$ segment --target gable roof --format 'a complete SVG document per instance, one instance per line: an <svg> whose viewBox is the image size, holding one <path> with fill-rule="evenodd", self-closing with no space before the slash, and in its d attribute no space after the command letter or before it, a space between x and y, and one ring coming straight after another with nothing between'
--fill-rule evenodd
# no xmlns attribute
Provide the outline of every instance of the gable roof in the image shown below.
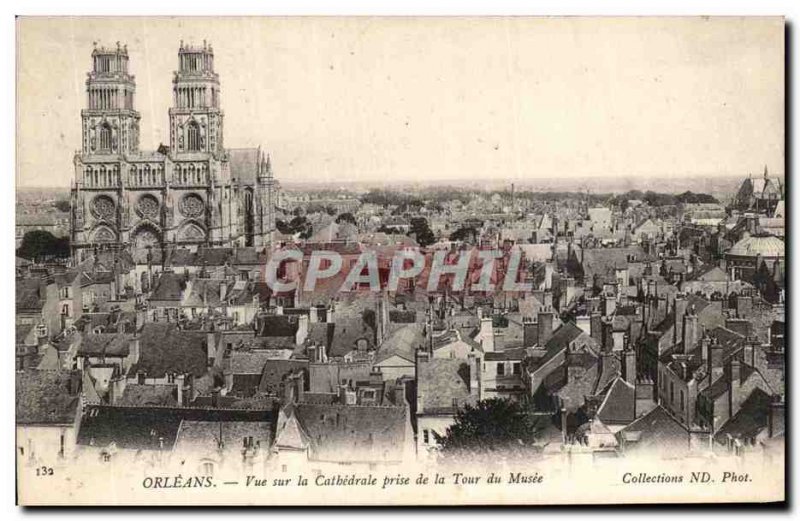
<svg viewBox="0 0 800 521"><path fill-rule="evenodd" d="M293 406L295 415L311 447L311 454L314 459L326 461L369 462L397 462L402 460L406 446L411 440L406 439L407 408L390 406L365 406L329 405L301 403Z"/></svg>
<svg viewBox="0 0 800 521"><path fill-rule="evenodd" d="M622 378L617 377L611 385L600 407L597 412L597 416L606 424L627 424L631 422L635 419L635 387Z"/></svg>
<svg viewBox="0 0 800 521"><path fill-rule="evenodd" d="M79 371L58 371L27 369L16 373L16 423L21 424L47 424L60 425L73 423L77 412L79 402L81 377Z"/></svg>
<svg viewBox="0 0 800 521"><path fill-rule="evenodd" d="M689 451L689 434L685 427L659 404L652 410L619 431L617 437L626 452L638 452L649 453L656 452L674 457L679 457Z"/></svg>
<svg viewBox="0 0 800 521"><path fill-rule="evenodd" d="M255 409L215 409L182 407L128 407L92 405L85 409L76 441L77 445L105 447L113 443L119 448L139 450L171 450L174 446L182 420L205 421L272 421L273 416L271 410Z"/></svg>
<svg viewBox="0 0 800 521"><path fill-rule="evenodd" d="M139 336L140 350L140 357L138 363L131 367L130 374L135 374L139 371L144 371L149 378L161 378L170 373L179 374L190 373L197 377L201 376L206 372L207 364L207 341L205 332L180 330L174 323L145 323Z"/></svg>
<svg viewBox="0 0 800 521"><path fill-rule="evenodd" d="M415 362L415 355L417 348L422 345L423 337L421 327L416 324L409 324L399 328L395 331L379 346L374 363L378 364L394 356L396 356L413 363Z"/></svg>
<svg viewBox="0 0 800 521"><path fill-rule="evenodd" d="M462 407L466 404L473 404L477 402L476 393L471 393L469 386L469 366L467 362L461 359L435 358L417 364L418 408L418 414L454 414L458 408Z"/></svg>

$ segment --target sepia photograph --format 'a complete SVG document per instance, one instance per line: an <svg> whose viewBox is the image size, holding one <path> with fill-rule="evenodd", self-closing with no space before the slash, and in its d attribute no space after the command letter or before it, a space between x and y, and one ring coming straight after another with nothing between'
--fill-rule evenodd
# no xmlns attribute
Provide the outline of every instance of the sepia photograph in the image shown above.
<svg viewBox="0 0 800 521"><path fill-rule="evenodd" d="M786 328L787 284L786 21L782 16L670 17L382 16L19 16L16 21L15 149L15 454L17 503L24 506L285 506L642 505L716 503L781 503L786 501Z"/></svg>

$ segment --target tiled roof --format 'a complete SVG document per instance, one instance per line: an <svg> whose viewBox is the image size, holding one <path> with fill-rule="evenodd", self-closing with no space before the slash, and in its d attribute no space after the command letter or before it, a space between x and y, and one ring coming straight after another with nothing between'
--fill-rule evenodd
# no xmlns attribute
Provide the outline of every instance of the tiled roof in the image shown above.
<svg viewBox="0 0 800 521"><path fill-rule="evenodd" d="M73 423L78 407L81 380L79 371L49 371L28 369L23 372L16 372L16 423L21 424L69 424Z"/></svg>
<svg viewBox="0 0 800 521"><path fill-rule="evenodd" d="M150 296L150 301L180 301L185 285L185 280L183 276L173 272L167 271L161 273Z"/></svg>
<svg viewBox="0 0 800 521"><path fill-rule="evenodd" d="M597 416L606 424L627 424L631 422L635 419L635 387L621 378L617 378L611 385L600 407L597 412Z"/></svg>
<svg viewBox="0 0 800 521"><path fill-rule="evenodd" d="M466 361L458 359L439 359L435 358L426 362L420 362L417 366L418 397L423 397L418 414L452 414L459 408L467 404L475 404L477 392L471 393L469 387L469 366Z"/></svg>
<svg viewBox="0 0 800 521"><path fill-rule="evenodd" d="M341 318L337 317L335 321L332 341L329 350L329 357L339 357L344 356L357 348L357 342L362 339L366 341L368 350L374 349L374 330L364 322L363 318Z"/></svg>
<svg viewBox="0 0 800 521"><path fill-rule="evenodd" d="M764 257L785 257L785 245L783 241L775 236L767 235L754 235L745 238L736 243L727 253L727 255L736 256L754 257L757 255Z"/></svg>
<svg viewBox="0 0 800 521"><path fill-rule="evenodd" d="M277 395L281 389L281 385L289 374L293 374L301 371L305 371L305 382L309 382L308 370L309 362L306 360L276 360L267 360L263 366L259 384L259 391L266 394Z"/></svg>
<svg viewBox="0 0 800 521"><path fill-rule="evenodd" d="M734 438L754 438L768 426L769 408L771 401L771 397L760 388L756 388L752 392L742 404L741 409L721 427L714 437L717 443L726 444L729 435Z"/></svg>
<svg viewBox="0 0 800 521"><path fill-rule="evenodd" d="M98 334L90 333L80 333L80 342L77 354L80 356L89 356L93 357L106 356L127 356L129 353L129 343L132 335L103 333Z"/></svg>
<svg viewBox="0 0 800 521"><path fill-rule="evenodd" d="M225 450L238 451L243 449L243 438L252 438L253 444L266 451L270 448L272 423L264 421L212 421L182 420L178 431L174 450L178 452L184 451L193 454L215 452L219 450L220 446Z"/></svg>
<svg viewBox="0 0 800 521"><path fill-rule="evenodd" d="M423 341L422 330L420 326L416 324L408 324L396 330L379 346L375 359L376 364L384 361L394 356L397 356L413 363L415 360L415 353L417 348L421 346Z"/></svg>
<svg viewBox="0 0 800 521"><path fill-rule="evenodd" d="M114 442L118 448L150 450L171 450L175 443L182 420L199 421L272 421L271 410L243 409L232 410L228 409L186 408L168 407L124 407L95 405L87 407L84 413L77 439L77 445L104 447Z"/></svg>
<svg viewBox="0 0 800 521"><path fill-rule="evenodd" d="M232 351L230 357L230 372L234 374L256 374L261 375L265 364L270 358L269 353L256 351Z"/></svg>
<svg viewBox="0 0 800 521"><path fill-rule="evenodd" d="M257 336L277 336L281 337L294 336L297 331L297 318L286 315L268 315L264 314L257 317L256 321L258 325Z"/></svg>
<svg viewBox="0 0 800 521"><path fill-rule="evenodd" d="M689 436L687 430L670 414L660 404L648 413L622 429L617 433L617 437L626 452L640 452L646 454L659 453L676 457L689 452Z"/></svg>
<svg viewBox="0 0 800 521"><path fill-rule="evenodd" d="M45 291L44 284L38 279L25 278L16 280L16 308L17 312L24 311L40 311L45 303Z"/></svg>
<svg viewBox="0 0 800 521"><path fill-rule="evenodd" d="M407 427L407 409L402 407L327 405L301 403L294 405L294 413L311 447L312 458L325 461L370 462L394 462L403 460L404 450L411 440L406 439Z"/></svg>
<svg viewBox="0 0 800 521"><path fill-rule="evenodd" d="M174 324L164 323L148 323L143 326L140 336L140 355L139 362L130 368L130 374L134 374L138 371L145 371L149 378L161 378L170 373L190 373L197 377L201 376L206 372L207 364L207 344L206 333L199 331L189 331L179 330Z"/></svg>
<svg viewBox="0 0 800 521"><path fill-rule="evenodd" d="M146 406L150 405L165 406L177 406L177 389L175 385L171 384L140 384L128 383L125 387L122 395L115 404L121 406Z"/></svg>

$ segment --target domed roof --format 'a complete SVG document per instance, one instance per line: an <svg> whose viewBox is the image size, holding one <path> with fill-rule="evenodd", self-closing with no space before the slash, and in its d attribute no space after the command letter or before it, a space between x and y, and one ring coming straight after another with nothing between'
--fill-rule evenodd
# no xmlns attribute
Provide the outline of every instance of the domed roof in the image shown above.
<svg viewBox="0 0 800 521"><path fill-rule="evenodd" d="M749 256L754 257L760 254L763 257L784 257L785 246L783 240L771 235L754 235L745 238L736 243L728 252L729 255L740 256Z"/></svg>

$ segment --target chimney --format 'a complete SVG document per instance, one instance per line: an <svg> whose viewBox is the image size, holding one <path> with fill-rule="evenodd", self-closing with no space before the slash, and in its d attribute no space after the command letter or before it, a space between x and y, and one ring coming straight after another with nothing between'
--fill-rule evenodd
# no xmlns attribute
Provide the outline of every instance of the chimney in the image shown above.
<svg viewBox="0 0 800 521"><path fill-rule="evenodd" d="M308 337L309 329L309 320L310 320L308 315L303 314L298 316L298 328L296 334L295 343L298 345L303 345Z"/></svg>
<svg viewBox="0 0 800 521"><path fill-rule="evenodd" d="M742 384L741 377L741 362L735 358L730 361L730 405L731 403L730 417L733 417L741 409L741 405L745 398L741 388Z"/></svg>
<svg viewBox="0 0 800 521"><path fill-rule="evenodd" d="M407 405L407 401L405 399L405 384L402 382L396 382L393 391L393 403L397 406L402 406Z"/></svg>
<svg viewBox="0 0 800 521"><path fill-rule="evenodd" d="M320 321L319 318L319 309L316 305L312 305L309 309L309 322L312 323L317 323Z"/></svg>
<svg viewBox="0 0 800 521"><path fill-rule="evenodd" d="M657 315L656 321L662 320L666 317L667 313L667 300L665 296L657 297L657 304L656 308L658 317Z"/></svg>
<svg viewBox="0 0 800 521"><path fill-rule="evenodd" d="M751 335L752 325L749 320L741 318L727 318L725 321L725 328L735 332L746 337Z"/></svg>
<svg viewBox="0 0 800 521"><path fill-rule="evenodd" d="M293 379L290 375L283 383L284 405L296 403L296 387L294 383ZM213 399L213 393L212 396Z"/></svg>
<svg viewBox="0 0 800 521"><path fill-rule="evenodd" d="M623 365L623 377L628 383L634 386L636 385L636 378L637 374L636 363L636 354L634 349L630 348L624 352Z"/></svg>
<svg viewBox="0 0 800 521"><path fill-rule="evenodd" d="M723 367L723 360L724 348L715 337L709 347L709 356L707 360L708 366L708 373L710 376L709 384L714 382L723 375L724 368Z"/></svg>
<svg viewBox="0 0 800 521"><path fill-rule="evenodd" d="M480 373L481 369L481 358L476 356L473 352L468 355L469 373L469 391L471 395L478 396L480 399L481 391L480 387L481 375Z"/></svg>
<svg viewBox="0 0 800 521"><path fill-rule="evenodd" d="M537 322L538 326L538 343L543 346L549 341L552 336L553 328L553 312L548 309L547 311L540 311L538 314L538 318Z"/></svg>
<svg viewBox="0 0 800 521"><path fill-rule="evenodd" d="M768 432L770 439L778 435L779 435L785 431L785 404L780 395L774 395L769 406L768 417Z"/></svg>
<svg viewBox="0 0 800 521"><path fill-rule="evenodd" d="M612 353L614 344L613 337L613 322L604 320L603 319L602 324L603 335L601 344L602 348L601 351L605 353Z"/></svg>
<svg viewBox="0 0 800 521"><path fill-rule="evenodd" d="M140 341L138 335L129 341L129 358L127 367L133 366L138 363L140 356Z"/></svg>
<svg viewBox="0 0 800 521"><path fill-rule="evenodd" d="M546 290L543 295L543 300L542 302L544 306L548 309L552 309L553 303L553 295L552 290Z"/></svg>
<svg viewBox="0 0 800 521"><path fill-rule="evenodd" d="M177 390L177 401L179 406L185 406L185 397L184 393L185 389L185 374L180 374L175 376L175 382Z"/></svg>
<svg viewBox="0 0 800 521"><path fill-rule="evenodd" d="M689 354L693 352L696 346L698 330L698 318L696 314L692 313L683 316L683 352Z"/></svg>
<svg viewBox="0 0 800 521"><path fill-rule="evenodd" d="M212 366L217 356L215 334L212 330L207 333L207 365Z"/></svg>
<svg viewBox="0 0 800 521"><path fill-rule="evenodd" d="M760 343L756 337L749 336L745 341L743 349L743 362L751 367L755 367L755 350L759 347Z"/></svg>
<svg viewBox="0 0 800 521"><path fill-rule="evenodd" d="M687 300L681 295L676 295L674 302L674 342L676 343L682 339L683 335L683 318L686 313L687 305Z"/></svg>
<svg viewBox="0 0 800 521"><path fill-rule="evenodd" d="M710 352L711 338L706 334L704 334L700 342L701 348L701 354L702 360L708 363Z"/></svg>
<svg viewBox="0 0 800 521"><path fill-rule="evenodd" d="M752 312L752 297L746 296L737 296L736 307L737 314L737 318L745 319L751 316Z"/></svg>
<svg viewBox="0 0 800 521"><path fill-rule="evenodd" d="M567 440L567 411L565 407L561 407L560 412L561 422L562 440L562 444L566 446Z"/></svg>
<svg viewBox="0 0 800 521"><path fill-rule="evenodd" d="M594 339L598 346L603 346L603 323L601 314L597 313L592 313L590 319L590 336Z"/></svg>
<svg viewBox="0 0 800 521"><path fill-rule="evenodd" d="M538 344L538 325L535 321L527 319L523 321L523 347L531 347Z"/></svg>
<svg viewBox="0 0 800 521"><path fill-rule="evenodd" d="M481 318L480 329L481 345L485 353L490 352L494 352L495 348L494 341L493 321L491 317Z"/></svg>
<svg viewBox="0 0 800 521"><path fill-rule="evenodd" d="M72 371L67 382L68 390L68 395L74 395L79 393L81 388L81 371Z"/></svg>
<svg viewBox="0 0 800 521"><path fill-rule="evenodd" d="M294 376L295 394L298 403L302 403L304 401L305 383L305 373L301 370Z"/></svg>

